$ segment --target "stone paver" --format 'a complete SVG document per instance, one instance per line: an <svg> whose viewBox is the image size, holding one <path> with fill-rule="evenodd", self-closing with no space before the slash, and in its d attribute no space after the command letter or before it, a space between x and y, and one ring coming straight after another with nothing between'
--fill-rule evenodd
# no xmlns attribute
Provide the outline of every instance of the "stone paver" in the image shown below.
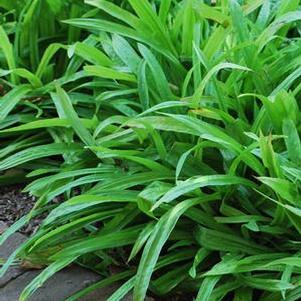
<svg viewBox="0 0 301 301"><path fill-rule="evenodd" d="M73 266L59 272L49 279L42 287L37 290L29 300L30 301L62 301L73 294L82 289L99 280L100 279L98 275L90 271L77 266ZM40 273L40 271L28 271L9 283L3 288L0 291L0 301L17 301L24 287ZM99 301L106 300L115 289L111 287L108 289L99 290L95 293L87 297L80 299L82 301Z"/></svg>
<svg viewBox="0 0 301 301"><path fill-rule="evenodd" d="M19 233L15 233L15 234L8 238L0 248L0 258L5 259L7 259L12 252L23 242L26 240L26 237ZM11 267L8 271L4 276L0 278L0 288L6 285L11 280L16 278L25 272L26 271L18 267ZM4 227L3 225L4 224L0 225L0 231L5 228Z"/></svg>
<svg viewBox="0 0 301 301"><path fill-rule="evenodd" d="M87 269L73 265L75 266L68 267L57 273L52 277L30 297L28 301L63 301L70 296L84 288L100 280L101 279L99 275ZM4 277L0 278L0 301L18 301L20 295L23 290L41 271L39 270L27 270L16 267L12 267L6 274ZM0 258L6 258L27 238L20 233L16 233L9 238L0 248ZM80 299L80 301L104 301L119 287L114 285L109 287L99 289ZM122 300L125 301L131 301L132 299L131 295L129 295ZM0 224L0 234L5 225ZM153 301L153 298L147 298L148 301Z"/></svg>

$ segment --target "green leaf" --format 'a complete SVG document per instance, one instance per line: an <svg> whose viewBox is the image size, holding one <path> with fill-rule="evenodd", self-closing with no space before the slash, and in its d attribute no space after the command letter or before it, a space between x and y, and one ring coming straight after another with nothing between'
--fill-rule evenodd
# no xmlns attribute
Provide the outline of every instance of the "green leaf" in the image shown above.
<svg viewBox="0 0 301 301"><path fill-rule="evenodd" d="M147 63L152 73L153 78L155 83L157 87L158 92L164 101L171 100L172 96L171 90L170 90L169 86L168 81L160 65L153 54L152 53L148 48L141 44L138 45L139 50Z"/></svg>
<svg viewBox="0 0 301 301"><path fill-rule="evenodd" d="M128 260L128 262L132 260L138 253L146 242L151 234L154 228L154 223L149 223L141 232L133 247L129 257Z"/></svg>
<svg viewBox="0 0 301 301"><path fill-rule="evenodd" d="M78 256L92 252L110 248L115 248L129 245L133 244L136 240L141 230L143 225L126 229L115 233L111 233L103 235L97 235L93 237L85 238L75 243L70 246L65 247L64 249L53 255L51 257L52 260L60 261L61 259L68 258L75 258Z"/></svg>
<svg viewBox="0 0 301 301"><path fill-rule="evenodd" d="M176 224L181 215L188 209L201 201L192 199L180 203L175 206L160 218L146 244L140 261L136 277L136 283L135 283L133 299L135 301L143 301L145 297L148 285L155 266L160 254L161 250L168 238Z"/></svg>
<svg viewBox="0 0 301 301"><path fill-rule="evenodd" d="M68 98L68 94L60 87L58 86L56 87L57 93L53 99L57 108L59 115L61 109L64 115L62 117L62 112L60 118L67 118L74 130L83 142L88 146L90 146L95 145L95 141L90 133L81 121L73 107L69 97Z"/></svg>
<svg viewBox="0 0 301 301"><path fill-rule="evenodd" d="M84 43L77 42L75 45L71 46L74 51L74 53L80 56L87 61L93 64L94 64L106 67L110 67L114 64L113 63L110 58L109 58L101 51L95 47L92 46Z"/></svg>
<svg viewBox="0 0 301 301"><path fill-rule="evenodd" d="M167 18L171 4L172 1L170 0L162 0L160 6L159 13L159 17L162 23L164 24Z"/></svg>
<svg viewBox="0 0 301 301"><path fill-rule="evenodd" d="M16 67L15 56L14 58L13 48L5 31L1 25L0 26L0 38L1 42L0 44L0 48L4 54L5 58L6 58L7 64L9 69L15 69ZM12 73L11 78L13 84L17 84L18 82L18 78L13 74Z"/></svg>
<svg viewBox="0 0 301 301"><path fill-rule="evenodd" d="M231 68L229 69L234 69L246 71L251 71L249 68L241 66L236 64L230 63L220 63L212 68L206 75L201 82L194 93L193 98L193 102L196 106L198 104L199 100L202 96L205 88L211 78L215 75L221 70Z"/></svg>
<svg viewBox="0 0 301 301"><path fill-rule="evenodd" d="M122 37L117 35L113 35L112 42L113 49L114 49L116 53L123 62L130 68L131 72L136 73L137 73L138 67L141 61L141 59L135 51L127 41L127 40Z"/></svg>
<svg viewBox="0 0 301 301"><path fill-rule="evenodd" d="M82 147L80 145L76 144L54 143L50 143L52 144L42 145L31 147L16 153L5 159L0 162L0 170L5 170L22 164L34 160L51 156L60 155L71 152L78 152L82 151Z"/></svg>
<svg viewBox="0 0 301 301"><path fill-rule="evenodd" d="M300 198L296 185L286 180L277 178L259 177L258 179L263 183L271 188L285 200L290 203L294 205L296 205L297 200Z"/></svg>
<svg viewBox="0 0 301 301"><path fill-rule="evenodd" d="M138 75L137 73L138 81L138 91L141 104L143 111L149 109L150 102L149 95L148 85L146 77L146 61L144 60L140 62L138 68Z"/></svg>
<svg viewBox="0 0 301 301"><path fill-rule="evenodd" d="M209 301L214 288L214 287L220 279L220 277L218 276L213 276L209 277L206 277L203 281L197 296L196 299L196 301Z"/></svg>
<svg viewBox="0 0 301 301"><path fill-rule="evenodd" d="M87 75L90 76L94 76L108 79L121 80L132 82L136 82L136 79L134 75L118 71L114 70L110 68L99 66L85 66L84 69Z"/></svg>
<svg viewBox="0 0 301 301"><path fill-rule="evenodd" d="M31 90L30 86L26 85L20 85L20 86L13 88L11 91L1 98L0 107L0 120L3 120L15 107L24 96Z"/></svg>
<svg viewBox="0 0 301 301"><path fill-rule="evenodd" d="M15 74L22 78L23 78L27 79L30 84L31 84L33 88L38 88L42 86L42 83L38 77L26 69L20 68L15 68L17 69L12 69L8 71L6 70L0 70L0 76L5 76L9 74Z"/></svg>
<svg viewBox="0 0 301 301"><path fill-rule="evenodd" d="M210 176L202 176L188 179L188 180L181 182L176 186L172 188L161 198L156 202L152 208L154 210L159 207L163 203L168 203L174 200L183 195L193 191L199 188L210 186L217 186L240 185L244 185L254 187L254 183L248 180L239 177L224 175L212 175Z"/></svg>
<svg viewBox="0 0 301 301"><path fill-rule="evenodd" d="M116 301L123 300L126 295L131 291L134 285L136 278L135 276L131 278L126 282L116 291L106 300L109 301Z"/></svg>
<svg viewBox="0 0 301 301"><path fill-rule="evenodd" d="M111 276L107 278L103 279L98 282L97 282L78 292L65 300L66 301L73 301L77 300L82 297L89 294L89 293L94 291L95 290L107 287L128 277L132 275L134 273L131 271L126 271Z"/></svg>
<svg viewBox="0 0 301 301"><path fill-rule="evenodd" d="M286 136L285 139L286 144L289 158L296 164L299 165L301 164L301 144L297 129L294 123L291 119L285 119L283 122L283 134Z"/></svg>

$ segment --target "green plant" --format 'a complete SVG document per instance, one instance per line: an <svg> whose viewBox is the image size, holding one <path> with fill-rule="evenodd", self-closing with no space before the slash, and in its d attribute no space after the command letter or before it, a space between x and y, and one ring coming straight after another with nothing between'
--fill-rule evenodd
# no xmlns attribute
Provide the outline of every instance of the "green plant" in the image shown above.
<svg viewBox="0 0 301 301"><path fill-rule="evenodd" d="M104 275L105 279L68 299L75 300L91 290L118 281L125 282L109 300L120 300L128 292L133 290L133 301L143 301L147 292L161 296L176 294L200 301L231 300L299 300L301 296L300 234L301 230L300 181L301 177L300 108L301 42L299 1L247 1L223 0L211 5L210 1L188 0L149 0L107 1L99 0L73 1L25 1L1 1L0 53L1 79L4 92L0 102L1 149L0 154L1 183L29 182L25 190L38 197L35 208L0 237L1 243L31 218L45 211L50 212L40 228L2 267L2 274L17 257L48 266L24 291L19 300L24 301L45 281L57 271L74 262L87 266ZM111 265L117 266L120 272L112 275L108 272ZM58 196L62 196L59 203L52 202Z"/></svg>

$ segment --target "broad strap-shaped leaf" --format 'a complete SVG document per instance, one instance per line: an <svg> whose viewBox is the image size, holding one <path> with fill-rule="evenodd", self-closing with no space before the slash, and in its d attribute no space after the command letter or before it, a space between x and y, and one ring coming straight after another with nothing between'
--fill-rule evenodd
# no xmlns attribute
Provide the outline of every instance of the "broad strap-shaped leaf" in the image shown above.
<svg viewBox="0 0 301 301"><path fill-rule="evenodd" d="M30 147L15 154L1 161L0 162L0 170L5 170L33 160L47 157L57 155L62 155L66 153L73 152L80 152L84 149L78 144L52 143L51 144L35 146L34 147Z"/></svg>
<svg viewBox="0 0 301 301"><path fill-rule="evenodd" d="M145 246L139 265L136 278L136 283L134 289L133 301L143 301L145 297L148 286L154 269L163 247L168 238L182 214L191 207L197 204L202 201L193 199L191 200L187 200L178 204L171 209L164 215L160 219L156 225L149 238Z"/></svg>
<svg viewBox="0 0 301 301"><path fill-rule="evenodd" d="M15 107L19 102L27 93L31 91L31 87L28 85L19 85L13 89L0 99L0 120L3 120Z"/></svg>
<svg viewBox="0 0 301 301"><path fill-rule="evenodd" d="M156 202L152 208L153 210L157 208L163 203L168 203L176 199L181 196L200 188L208 186L217 186L240 185L244 185L249 186L254 188L255 184L248 180L243 178L233 176L225 175L211 175L209 176L202 176L188 179L188 180L181 182L176 186L172 188L161 198Z"/></svg>
<svg viewBox="0 0 301 301"><path fill-rule="evenodd" d="M69 97L68 96L68 95L61 87L57 86L57 93L53 99L57 108L60 118L67 118L74 130L80 138L87 146L91 146L95 145L95 142L92 136L88 130L81 121L73 107ZM62 117L62 113L64 114Z"/></svg>

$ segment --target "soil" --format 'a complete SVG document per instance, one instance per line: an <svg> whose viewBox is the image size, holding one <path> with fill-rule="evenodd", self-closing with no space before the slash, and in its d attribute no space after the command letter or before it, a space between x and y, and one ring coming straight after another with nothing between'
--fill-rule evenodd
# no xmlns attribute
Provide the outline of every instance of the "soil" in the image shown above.
<svg viewBox="0 0 301 301"><path fill-rule="evenodd" d="M20 218L25 215L31 210L34 205L36 201L35 197L32 196L27 193L22 192L23 187L20 185L15 186L0 187L0 221L2 221L9 226L16 222ZM19 233L20 232L26 235L30 235L36 231L42 219L37 218L30 221L27 225L20 229Z"/></svg>

